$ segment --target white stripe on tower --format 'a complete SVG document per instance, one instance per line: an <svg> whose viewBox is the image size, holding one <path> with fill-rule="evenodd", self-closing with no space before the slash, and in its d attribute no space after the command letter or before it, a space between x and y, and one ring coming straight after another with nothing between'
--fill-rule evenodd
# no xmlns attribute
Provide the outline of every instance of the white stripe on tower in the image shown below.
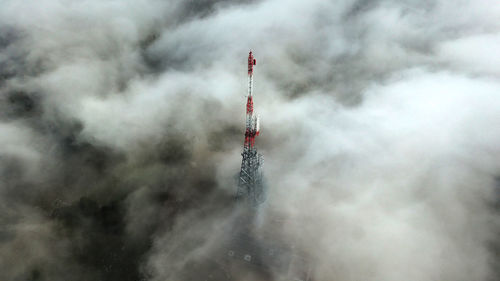
<svg viewBox="0 0 500 281"><path fill-rule="evenodd" d="M251 96L252 96L253 88L253 74L250 74L248 80L248 95Z"/></svg>

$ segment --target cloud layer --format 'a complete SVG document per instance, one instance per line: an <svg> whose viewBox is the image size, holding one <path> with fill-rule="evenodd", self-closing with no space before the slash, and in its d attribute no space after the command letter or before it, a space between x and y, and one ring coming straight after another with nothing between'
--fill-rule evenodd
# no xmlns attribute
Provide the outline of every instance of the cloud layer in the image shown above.
<svg viewBox="0 0 500 281"><path fill-rule="evenodd" d="M17 1L3 0L0 17L0 280L180 280L184 268L215 251L230 216L235 175L238 171L243 132L246 85L245 60L250 48L257 58L255 78L255 106L262 119L262 133L256 144L264 155L269 198L262 211L261 229L273 228L271 217L277 213L285 218L280 237L313 259L315 280L393 280L426 281L495 280L499 261L498 177L500 170L500 71L495 54L500 38L500 7L491 1L257 1L73 1L67 0ZM276 272L273 279L280 280L282 272Z"/></svg>

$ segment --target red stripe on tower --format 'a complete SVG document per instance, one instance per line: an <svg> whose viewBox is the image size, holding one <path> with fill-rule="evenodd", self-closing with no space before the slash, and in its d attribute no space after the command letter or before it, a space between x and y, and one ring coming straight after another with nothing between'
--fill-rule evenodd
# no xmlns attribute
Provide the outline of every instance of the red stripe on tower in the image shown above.
<svg viewBox="0 0 500 281"><path fill-rule="evenodd" d="M253 112L253 100L252 96L248 96L246 109L246 113L248 114L252 114Z"/></svg>
<svg viewBox="0 0 500 281"><path fill-rule="evenodd" d="M253 75L253 67L256 63L256 58L255 60L251 51L249 52L248 61L248 75Z"/></svg>

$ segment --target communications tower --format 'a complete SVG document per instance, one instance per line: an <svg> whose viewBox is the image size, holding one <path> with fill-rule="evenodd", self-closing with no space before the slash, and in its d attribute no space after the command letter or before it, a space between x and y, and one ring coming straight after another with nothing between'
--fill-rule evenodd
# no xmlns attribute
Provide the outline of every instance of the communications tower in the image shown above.
<svg viewBox="0 0 500 281"><path fill-rule="evenodd" d="M253 68L256 64L256 60L250 50L248 58L248 92L246 108L246 125L244 146L242 154L242 160L241 169L239 174L238 187L236 198L239 201L245 201L252 206L256 206L265 201L265 194L262 170L263 160L262 155L258 153L255 147L255 137L259 135L259 118L254 114L253 107Z"/></svg>

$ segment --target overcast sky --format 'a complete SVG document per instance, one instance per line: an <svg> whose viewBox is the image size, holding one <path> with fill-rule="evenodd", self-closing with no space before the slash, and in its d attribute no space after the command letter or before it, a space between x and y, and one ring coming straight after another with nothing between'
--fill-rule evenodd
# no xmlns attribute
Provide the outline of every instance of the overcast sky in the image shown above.
<svg viewBox="0 0 500 281"><path fill-rule="evenodd" d="M257 60L254 78L255 111L261 116L261 134L255 143L265 159L264 171L269 187L269 198L262 210L263 228L268 228L265 218L275 211L287 218L283 238L314 259L316 280L445 281L497 281L500 251L497 177L500 172L500 4L493 0L358 1L282 0L253 1L53 0L20 1L0 0L0 280L180 280L179 273L191 262L210 252L228 216L227 209L236 191L235 176L239 170L244 130L247 54L251 48Z"/></svg>

